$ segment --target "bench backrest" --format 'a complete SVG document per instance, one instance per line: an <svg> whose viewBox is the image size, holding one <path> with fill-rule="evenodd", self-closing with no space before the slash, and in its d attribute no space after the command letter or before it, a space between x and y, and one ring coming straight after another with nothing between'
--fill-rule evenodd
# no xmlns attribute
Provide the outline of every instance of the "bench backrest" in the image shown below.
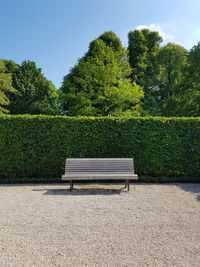
<svg viewBox="0 0 200 267"><path fill-rule="evenodd" d="M87 158L81 159L69 158L71 159L66 159L65 172L65 173L74 172L78 172L76 173L83 172L89 172L87 173L95 172L93 173L100 172L110 173L109 172L115 173L134 172L133 165L133 159L131 158Z"/></svg>

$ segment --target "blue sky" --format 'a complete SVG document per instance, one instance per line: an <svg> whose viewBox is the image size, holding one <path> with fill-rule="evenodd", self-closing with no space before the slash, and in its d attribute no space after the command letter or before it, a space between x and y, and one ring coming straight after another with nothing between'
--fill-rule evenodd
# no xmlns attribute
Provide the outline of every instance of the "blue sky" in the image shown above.
<svg viewBox="0 0 200 267"><path fill-rule="evenodd" d="M0 0L0 34L1 38L0 47L0 58L13 60L19 64L24 60L30 60L35 61L38 67L42 68L44 74L50 81L51 79L58 89L62 82L63 77L76 62L78 58L82 57L87 50L90 42L104 32L110 30L114 31L121 39L123 44L127 45L127 36L128 32L142 25L148 26L152 29L158 29L164 35L165 42L174 42L183 46L189 49L200 40L200 0L170 0L166 1L158 0L78 0L71 1L67 0Z"/></svg>

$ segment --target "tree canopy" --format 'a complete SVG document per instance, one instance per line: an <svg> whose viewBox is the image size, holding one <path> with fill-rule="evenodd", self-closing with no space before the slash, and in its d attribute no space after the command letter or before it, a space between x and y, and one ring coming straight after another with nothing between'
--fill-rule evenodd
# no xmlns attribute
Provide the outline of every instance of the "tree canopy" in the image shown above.
<svg viewBox="0 0 200 267"><path fill-rule="evenodd" d="M126 50L120 45L113 47L113 43L109 42L109 33L111 36L111 41L114 39L114 34L109 32L101 36L90 44L89 49L85 56L78 61L77 65L72 68L69 74L65 76L62 86L60 90L63 107L65 114L73 116L77 115L108 116L131 115L140 115L140 101L143 96L142 88L131 81L128 77L130 76L131 70L128 60ZM102 37L106 37L106 42Z"/></svg>
<svg viewBox="0 0 200 267"><path fill-rule="evenodd" d="M200 90L200 41L197 45L193 46L193 48L189 51L188 58L188 81L190 85L191 88L195 89Z"/></svg>
<svg viewBox="0 0 200 267"><path fill-rule="evenodd" d="M51 81L47 80L42 73L40 68L37 68L35 62L29 61L25 61L20 65L12 71L12 84L18 93L14 94L10 94L10 100L9 109L12 114L52 114L56 113L56 103L58 96L56 89Z"/></svg>
<svg viewBox="0 0 200 267"><path fill-rule="evenodd" d="M27 61L17 64L11 60L0 60L0 114L42 114L75 116L79 115L90 116L172 116L176 117L189 116L200 116L200 42L189 50L177 44L173 43L162 44L162 38L158 32L147 29L141 29L128 32L128 48L123 47L120 38L112 31L103 32L98 38L90 42L88 50L82 58L78 59L77 64L64 76L61 88L57 90L51 81L44 76L41 69L37 67L35 62Z"/></svg>
<svg viewBox="0 0 200 267"><path fill-rule="evenodd" d="M128 46L129 60L132 69L131 78L134 81L143 86L144 93L145 95L142 102L143 112L144 115L161 116L200 116L199 104L200 74L200 43L188 51L183 47L173 43L169 43L163 46L160 46L162 39L158 32L153 32L147 29L137 30L129 32L128 36L129 42Z"/></svg>
<svg viewBox="0 0 200 267"><path fill-rule="evenodd" d="M8 94L11 93L15 94L16 92L16 91L12 85L12 76L8 71L7 67L6 66L6 61L4 60L0 60L0 114L8 113L9 111L8 106L10 102L9 97L8 99ZM12 64L10 60L10 65Z"/></svg>
<svg viewBox="0 0 200 267"><path fill-rule="evenodd" d="M131 76L132 80L138 83L142 86L144 86L145 93L147 90L148 92L148 87L150 86L149 82L149 78L153 75L155 68L155 59L159 51L160 46L159 46L162 40L162 38L159 34L158 32L151 31L147 29L141 29L143 30L138 30L130 31L128 35L128 44L129 62L132 69L132 73Z"/></svg>

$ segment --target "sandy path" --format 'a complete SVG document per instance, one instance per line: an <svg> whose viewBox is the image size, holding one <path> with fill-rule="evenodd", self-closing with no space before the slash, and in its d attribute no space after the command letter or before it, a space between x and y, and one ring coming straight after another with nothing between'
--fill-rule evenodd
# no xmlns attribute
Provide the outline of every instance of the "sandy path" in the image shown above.
<svg viewBox="0 0 200 267"><path fill-rule="evenodd" d="M66 185L50 184L52 185L0 185L0 266L112 266L153 266L178 266L193 267L200 266L200 184L169 184L165 185L143 184L131 185L129 193L119 189L121 185L94 185L74 186L80 190L74 190L71 194L67 189ZM108 188L115 188L113 191Z"/></svg>

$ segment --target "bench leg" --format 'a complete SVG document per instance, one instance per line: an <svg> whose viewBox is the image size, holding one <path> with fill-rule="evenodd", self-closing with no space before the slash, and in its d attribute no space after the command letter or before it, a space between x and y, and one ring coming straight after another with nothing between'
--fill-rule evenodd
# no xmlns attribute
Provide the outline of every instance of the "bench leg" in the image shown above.
<svg viewBox="0 0 200 267"><path fill-rule="evenodd" d="M129 180L127 179L125 183L125 189L126 187L128 192L129 190Z"/></svg>
<svg viewBox="0 0 200 267"><path fill-rule="evenodd" d="M73 187L73 182L74 181L70 180L70 191L72 191Z"/></svg>

